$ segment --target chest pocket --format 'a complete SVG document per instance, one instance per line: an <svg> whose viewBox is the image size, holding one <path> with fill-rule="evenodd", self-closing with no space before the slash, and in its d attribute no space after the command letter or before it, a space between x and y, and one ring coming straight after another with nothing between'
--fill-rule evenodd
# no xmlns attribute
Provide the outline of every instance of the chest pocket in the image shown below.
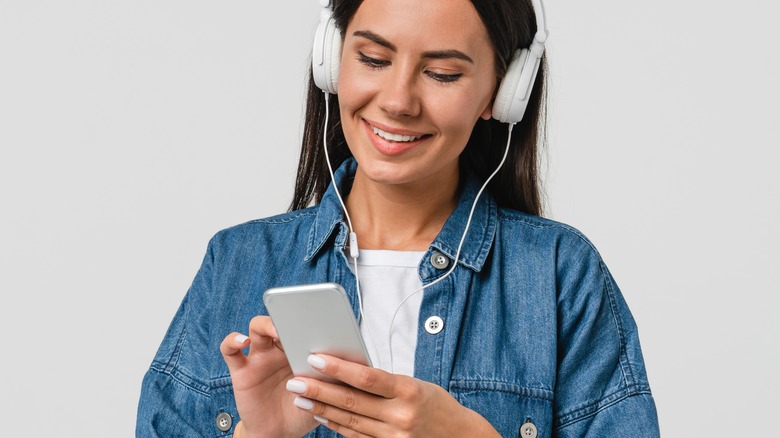
<svg viewBox="0 0 780 438"><path fill-rule="evenodd" d="M520 432L523 425L530 422L535 426L537 438L551 437L552 415L552 392L548 390L522 387L499 382L481 381L470 380L451 382L450 387L451 394L464 406L480 414L504 437L525 437Z"/></svg>

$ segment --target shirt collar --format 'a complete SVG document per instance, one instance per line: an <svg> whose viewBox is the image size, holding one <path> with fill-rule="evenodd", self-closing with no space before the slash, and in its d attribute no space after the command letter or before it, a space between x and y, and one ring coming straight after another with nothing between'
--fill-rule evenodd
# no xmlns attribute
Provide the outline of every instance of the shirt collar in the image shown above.
<svg viewBox="0 0 780 438"><path fill-rule="evenodd" d="M489 253L496 232L497 216L497 207L494 200L487 192L483 192L475 208L470 228L462 247L458 263L477 272L481 270ZM305 260L310 261L320 252L334 233L337 233L333 244L340 249L346 245L348 230L340 203L331 183L327 189L318 208L317 215L310 231ZM445 223L440 232L430 245L453 260L470 212L473 201L481 186L480 182L472 176L466 174L457 206ZM350 190L357 167L356 161L350 157L334 172L334 178L341 194L346 195Z"/></svg>

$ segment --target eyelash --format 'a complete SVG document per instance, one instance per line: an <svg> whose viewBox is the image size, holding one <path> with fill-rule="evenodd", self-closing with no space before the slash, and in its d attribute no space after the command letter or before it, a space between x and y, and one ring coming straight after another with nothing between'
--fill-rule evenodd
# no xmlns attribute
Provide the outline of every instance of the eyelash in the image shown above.
<svg viewBox="0 0 780 438"><path fill-rule="evenodd" d="M458 80L463 74L451 74L451 75L428 72L427 75L433 79L439 82L446 83L454 82Z"/></svg>
<svg viewBox="0 0 780 438"><path fill-rule="evenodd" d="M375 58L369 57L362 53L363 52L358 52L358 61L362 63L370 68L375 69L379 69L389 65L389 61L382 60Z"/></svg>
<svg viewBox="0 0 780 438"><path fill-rule="evenodd" d="M367 56L361 52L358 52L357 60L361 63L372 69L380 69L390 65L389 61L387 61ZM425 74L437 82L446 83L456 82L462 75L461 73L448 75L449 74L443 74L428 72Z"/></svg>

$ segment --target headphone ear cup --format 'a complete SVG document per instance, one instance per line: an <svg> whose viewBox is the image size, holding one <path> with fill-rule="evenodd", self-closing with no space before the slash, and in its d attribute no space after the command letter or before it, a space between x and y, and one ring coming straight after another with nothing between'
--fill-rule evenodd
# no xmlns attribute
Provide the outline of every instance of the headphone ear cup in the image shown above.
<svg viewBox="0 0 780 438"><path fill-rule="evenodd" d="M492 117L503 123L517 123L522 119L527 103L527 99L523 100L519 100L515 97L520 93L525 94L527 84L521 84L521 78L530 52L526 49L521 49L516 51L508 68L505 75L500 84L495 98L492 110Z"/></svg>
<svg viewBox="0 0 780 438"><path fill-rule="evenodd" d="M341 51L341 35L333 19L328 16L328 19L321 22L315 32L315 37L312 52L312 71L315 84L324 91L333 94L337 94L337 88Z"/></svg>
<svg viewBox="0 0 780 438"><path fill-rule="evenodd" d="M341 57L342 41L341 35L333 19L329 20L329 21L329 30L326 34L326 40L331 43L325 47L330 50L329 51L325 59L325 64L328 69L328 77L329 93L333 94L337 93L339 73Z"/></svg>

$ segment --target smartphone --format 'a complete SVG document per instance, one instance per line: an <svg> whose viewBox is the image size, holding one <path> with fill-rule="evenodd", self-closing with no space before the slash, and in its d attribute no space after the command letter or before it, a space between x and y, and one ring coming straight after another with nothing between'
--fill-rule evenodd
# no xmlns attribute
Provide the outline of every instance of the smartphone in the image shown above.
<svg viewBox="0 0 780 438"><path fill-rule="evenodd" d="M264 303L273 322L294 375L309 377L331 382L335 380L317 371L308 364L307 357L314 353L323 353L368 366L372 366L350 303L344 290L340 285L333 283L321 283L308 285L274 288L266 290L263 296Z"/></svg>

